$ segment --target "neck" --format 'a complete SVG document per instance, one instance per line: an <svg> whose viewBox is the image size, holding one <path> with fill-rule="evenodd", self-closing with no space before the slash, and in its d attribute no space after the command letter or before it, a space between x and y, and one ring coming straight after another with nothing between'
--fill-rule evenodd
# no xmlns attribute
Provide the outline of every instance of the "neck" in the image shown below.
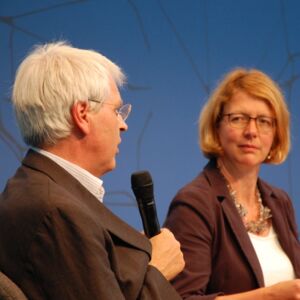
<svg viewBox="0 0 300 300"><path fill-rule="evenodd" d="M235 192L237 198L240 199L240 202L245 205L250 205L257 202L257 187L258 171L257 169L253 169L238 167L234 165L229 162L225 161L220 157L217 162L218 163L218 167L225 178L231 190Z"/></svg>
<svg viewBox="0 0 300 300"><path fill-rule="evenodd" d="M66 138L59 141L54 145L42 147L41 148L62 158L72 163L77 165L97 177L104 175L97 169L95 164L90 163L91 160L89 156L88 152L84 152L85 146L82 142L76 140L71 137Z"/></svg>
<svg viewBox="0 0 300 300"><path fill-rule="evenodd" d="M256 234L263 235L268 233L270 223L271 213L269 208L263 205L261 196L259 191L257 187L257 183L258 173L246 174L242 173L240 178L236 175L241 172L231 172L220 158L218 161L218 167L227 182L230 195L245 226L247 231Z"/></svg>

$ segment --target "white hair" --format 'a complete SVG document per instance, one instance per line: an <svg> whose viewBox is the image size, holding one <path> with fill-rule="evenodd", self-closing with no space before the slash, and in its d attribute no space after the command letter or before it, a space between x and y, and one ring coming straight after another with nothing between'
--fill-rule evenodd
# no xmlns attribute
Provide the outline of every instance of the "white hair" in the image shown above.
<svg viewBox="0 0 300 300"><path fill-rule="evenodd" d="M78 101L87 101L92 98L101 102L106 100L110 92L110 82L111 78L118 86L122 86L125 80L125 75L118 66L101 54L92 50L87 50L75 48L65 42L59 42L46 44L37 46L24 60L18 68L13 89L13 95L12 99L18 123L25 143L32 146L53 145L60 139L67 137L70 133L73 126L70 111L74 103ZM98 110L100 106L95 103L91 103L90 106L92 110Z"/></svg>

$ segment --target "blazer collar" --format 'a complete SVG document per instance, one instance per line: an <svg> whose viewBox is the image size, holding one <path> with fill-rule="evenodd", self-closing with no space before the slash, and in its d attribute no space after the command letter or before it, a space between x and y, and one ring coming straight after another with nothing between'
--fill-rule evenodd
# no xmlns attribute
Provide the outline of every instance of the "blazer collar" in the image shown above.
<svg viewBox="0 0 300 300"><path fill-rule="evenodd" d="M286 210L283 204L283 201L280 201L280 198L284 196L277 191L271 188L268 184L261 180L258 181L258 186L260 190L264 203L271 209L272 217L272 224L277 235L278 240L285 253L286 253L291 260L292 263L297 259L293 250L294 249L292 243L290 228L285 212Z"/></svg>
<svg viewBox="0 0 300 300"><path fill-rule="evenodd" d="M57 184L62 187L70 193L76 198L86 203L91 209L99 214L99 221L103 227L126 243L127 243L146 252L150 259L151 255L151 245L148 239L111 212L111 211L96 198L78 181L65 170L50 159L30 149L22 162L24 166L28 167L44 174Z"/></svg>
<svg viewBox="0 0 300 300"><path fill-rule="evenodd" d="M206 177L209 183L213 188L215 192L216 197L220 203L225 216L234 235L240 247L241 251L244 255L250 266L257 280L258 286L264 286L264 281L262 271L259 262L252 244L244 225L240 216L239 215L237 210L227 188L225 179L218 169L215 160L211 160L206 166L204 170L204 174Z"/></svg>

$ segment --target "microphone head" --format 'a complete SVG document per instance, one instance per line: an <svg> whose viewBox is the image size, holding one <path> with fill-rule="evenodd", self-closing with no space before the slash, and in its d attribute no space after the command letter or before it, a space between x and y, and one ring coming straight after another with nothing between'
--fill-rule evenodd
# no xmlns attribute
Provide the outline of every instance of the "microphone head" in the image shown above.
<svg viewBox="0 0 300 300"><path fill-rule="evenodd" d="M155 203L153 191L153 184L151 176L148 171L140 171L132 174L131 179L132 189L135 195L141 216L145 233L147 237L151 237L156 235L160 233L160 227L159 222L157 216Z"/></svg>
<svg viewBox="0 0 300 300"><path fill-rule="evenodd" d="M153 185L152 178L149 172L147 171L140 171L133 173L131 176L131 181L132 189L136 197L139 198L148 199L153 198Z"/></svg>
<svg viewBox="0 0 300 300"><path fill-rule="evenodd" d="M132 187L140 187L145 185L152 184L152 178L149 172L147 171L137 171L139 172L132 173L131 178L131 183Z"/></svg>

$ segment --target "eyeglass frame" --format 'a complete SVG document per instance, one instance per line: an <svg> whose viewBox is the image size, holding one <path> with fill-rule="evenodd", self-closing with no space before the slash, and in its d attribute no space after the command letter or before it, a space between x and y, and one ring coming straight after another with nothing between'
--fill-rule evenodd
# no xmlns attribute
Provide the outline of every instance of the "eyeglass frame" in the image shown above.
<svg viewBox="0 0 300 300"><path fill-rule="evenodd" d="M260 115L256 117L252 117L249 115L245 113L229 113L225 114L222 114L220 118L221 120L223 117L227 117L228 123L232 128L241 129L243 129L247 127L252 119L255 121L255 124L258 130L264 133L268 133L272 131L276 126L276 118L267 116ZM243 116L241 117L246 118L245 123L242 123L239 125L234 124L230 118L234 115L239 116ZM270 127L262 127L262 124L264 123L259 123L259 120L263 120L264 119L270 121Z"/></svg>
<svg viewBox="0 0 300 300"><path fill-rule="evenodd" d="M115 109L116 115L121 117L124 122L125 122L130 114L132 107L132 105L128 103L126 103L119 108ZM115 105L114 104L105 102L106 101L101 101L94 99L89 99L87 100L92 102L99 103L102 105L105 104L111 105Z"/></svg>

